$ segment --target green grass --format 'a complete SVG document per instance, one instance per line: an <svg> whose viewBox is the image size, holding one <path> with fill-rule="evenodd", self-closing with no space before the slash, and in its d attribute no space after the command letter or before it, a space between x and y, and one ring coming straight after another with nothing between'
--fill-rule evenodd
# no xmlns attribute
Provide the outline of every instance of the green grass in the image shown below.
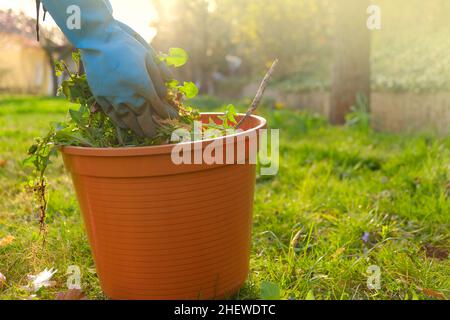
<svg viewBox="0 0 450 320"><path fill-rule="evenodd" d="M430 294L425 294L423 289L429 289L450 297L450 266L448 258L435 259L426 254L424 247L449 248L450 232L450 139L427 135L403 136L375 133L363 129L330 127L321 118L288 110L269 111L264 112L272 128L281 128L281 169L277 177L258 177L254 216L253 250L249 280L237 299L260 298L261 283L267 282L275 284L280 290L282 299L414 299L429 299ZM63 100L27 98L0 98L0 160L7 160L6 165L0 168L0 239L8 235L16 237L11 245L0 248L0 270L8 279L7 283L0 291L0 299L25 299L30 295L21 287L27 284L26 276L54 267L60 271L55 275L56 287L39 291L37 299L52 299L56 292L65 290L67 278L65 274L69 265L81 266L83 291L92 299L104 299L97 277L92 271L94 264L70 180L63 167L61 160L56 161L49 174L51 185L47 242L43 246L32 198L24 189L26 175L20 165L33 138L44 133L50 122L64 119L68 106ZM376 264L381 270L381 289L377 291L367 288L367 268ZM204 98L196 102L205 110L212 110L220 102ZM361 240L365 232L371 233L367 241Z"/></svg>

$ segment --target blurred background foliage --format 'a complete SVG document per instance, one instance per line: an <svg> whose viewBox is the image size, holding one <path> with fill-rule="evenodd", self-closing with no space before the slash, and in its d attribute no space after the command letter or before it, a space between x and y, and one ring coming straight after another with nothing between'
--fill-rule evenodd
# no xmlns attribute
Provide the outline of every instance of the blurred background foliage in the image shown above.
<svg viewBox="0 0 450 320"><path fill-rule="evenodd" d="M275 58L279 58L281 62L278 73L280 79L299 77L299 73L303 75L314 74L314 66L325 69L323 63L329 60L331 51L331 6L328 0L286 0L278 1L246 0L217 0L213 1L201 0L184 1L180 0L155 0L154 3L160 17L154 26L158 32L154 43L157 48L163 50L175 46L181 46L191 53L191 62L185 73L185 77L194 78L201 84L204 93L211 90L210 84L215 80L227 78L236 84L236 78L245 79L260 75Z"/></svg>
<svg viewBox="0 0 450 320"><path fill-rule="evenodd" d="M450 84L450 1L440 0L423 1L419 0L399 0L393 1L381 0L376 2L383 8L382 13L383 25L382 30L373 34L372 64L373 74L372 80L375 88L381 90L406 91L426 91L449 90Z"/></svg>
<svg viewBox="0 0 450 320"><path fill-rule="evenodd" d="M220 82L222 86L236 86L236 90L249 80L260 76L268 64L276 57L282 60L277 75L277 86L285 91L294 92L323 89L328 89L330 85L333 47L333 13L339 2L330 0L281 0L277 1L259 0L190 0L153 0L159 19L153 25L158 31L154 44L160 51L175 46L186 48L191 55L191 63L181 76L192 79L202 86L202 93L213 93L214 82ZM409 91L446 90L450 88L450 2L446 0L378 0L372 2L381 8L382 28L372 33L372 77L373 87L378 90Z"/></svg>
<svg viewBox="0 0 450 320"><path fill-rule="evenodd" d="M155 30L154 46L162 52L171 47L183 47L191 56L189 65L177 76L194 81L201 87L201 93L213 95L218 93L222 96L239 96L244 86L259 79L273 60L279 57L280 63L273 86L285 92L294 93L329 89L332 76L336 7L344 1L327 0L145 0L157 11L148 15L150 21L141 21ZM382 29L371 32L372 42L371 59L373 89L380 91L447 91L450 87L450 0L373 0L372 3L381 7ZM36 66L24 67L27 58L19 58L25 62L20 69L12 66L11 45L20 35L22 44L28 51L39 45L35 41L34 16L0 10L0 91L15 92L10 83L18 83L17 76L11 81L4 83L13 71L29 76ZM40 59L43 63L70 56L67 45L57 28L47 29L42 26L41 31L43 35L40 45L49 58ZM33 84L26 84L26 93L53 93L56 89L30 90ZM115 2L115 12L120 15L124 9ZM47 70L45 76L41 70L35 77L49 78ZM56 82L50 79L45 82Z"/></svg>

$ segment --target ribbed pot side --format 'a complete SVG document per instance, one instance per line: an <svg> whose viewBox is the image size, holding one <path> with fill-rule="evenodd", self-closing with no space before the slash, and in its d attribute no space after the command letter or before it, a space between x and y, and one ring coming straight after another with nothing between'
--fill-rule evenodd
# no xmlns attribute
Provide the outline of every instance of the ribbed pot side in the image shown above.
<svg viewBox="0 0 450 320"><path fill-rule="evenodd" d="M83 215L101 286L107 296L113 299L170 299L185 300L225 298L234 294L243 286L248 274L251 237L253 203L256 169L254 164L206 165L173 164L171 157L172 146L161 147L109 149L63 148L62 153L66 167L71 173L81 211ZM247 123L245 134L255 133L266 126L263 118L252 117ZM217 114L208 114L201 117L206 121L211 117L217 118Z"/></svg>

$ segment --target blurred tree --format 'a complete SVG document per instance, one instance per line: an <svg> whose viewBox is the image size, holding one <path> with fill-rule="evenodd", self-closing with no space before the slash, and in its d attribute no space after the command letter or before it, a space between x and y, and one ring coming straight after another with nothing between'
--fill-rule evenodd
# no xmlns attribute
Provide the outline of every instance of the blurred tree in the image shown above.
<svg viewBox="0 0 450 320"><path fill-rule="evenodd" d="M336 25L334 61L333 77L332 81L330 111L330 119L333 124L344 124L346 115L350 111L351 107L356 105L358 95L363 95L367 98L367 102L370 103L370 32L366 24L368 16L366 12L369 5L369 0L341 0L335 3Z"/></svg>
<svg viewBox="0 0 450 320"><path fill-rule="evenodd" d="M234 74L243 77L259 76L276 57L281 61L276 76L280 78L292 76L299 72L311 69L330 54L331 27L330 22L330 0L281 0L277 1L257 0L152 0L159 14L159 20L155 25L158 33L154 43L157 48L165 51L170 47L183 47L191 54L191 60L184 74L200 84L202 92L210 92L211 74L218 72L226 76L231 76L227 61L234 56L243 60L240 69Z"/></svg>

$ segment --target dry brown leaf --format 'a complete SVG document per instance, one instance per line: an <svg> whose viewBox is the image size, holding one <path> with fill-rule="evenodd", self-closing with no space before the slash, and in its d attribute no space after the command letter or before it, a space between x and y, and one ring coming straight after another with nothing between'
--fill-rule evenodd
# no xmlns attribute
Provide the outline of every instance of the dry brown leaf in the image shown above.
<svg viewBox="0 0 450 320"><path fill-rule="evenodd" d="M70 300L74 301L79 300L88 300L86 296L81 290L77 289L71 289L66 292L61 292L57 294L55 300Z"/></svg>
<svg viewBox="0 0 450 320"><path fill-rule="evenodd" d="M3 247L5 247L9 245L13 242L15 238L13 236L9 235L8 236L2 239L0 239L0 248Z"/></svg>
<svg viewBox="0 0 450 320"><path fill-rule="evenodd" d="M0 274L0 289L2 289L4 285L5 285L7 280L5 276L1 273Z"/></svg>
<svg viewBox="0 0 450 320"><path fill-rule="evenodd" d="M291 247L295 249L298 245L300 240L301 240L302 236L302 230L298 231L291 241Z"/></svg>
<svg viewBox="0 0 450 320"><path fill-rule="evenodd" d="M441 292L430 289L422 289L423 294L424 294L428 297L437 299L442 300L446 300L446 296Z"/></svg>
<svg viewBox="0 0 450 320"><path fill-rule="evenodd" d="M0 168L2 168L6 166L7 162L7 160L0 159Z"/></svg>

